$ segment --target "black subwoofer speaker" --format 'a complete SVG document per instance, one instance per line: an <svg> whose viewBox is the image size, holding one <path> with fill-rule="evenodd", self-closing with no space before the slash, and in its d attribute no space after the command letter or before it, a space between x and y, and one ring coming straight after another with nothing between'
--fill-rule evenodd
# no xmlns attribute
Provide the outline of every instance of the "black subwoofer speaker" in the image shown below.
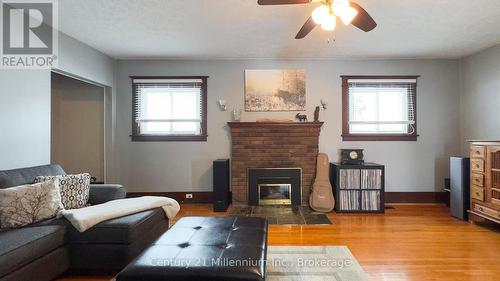
<svg viewBox="0 0 500 281"><path fill-rule="evenodd" d="M216 212L223 212L227 210L229 205L231 201L230 188L230 163L229 159L218 159L213 162L213 210Z"/></svg>
<svg viewBox="0 0 500 281"><path fill-rule="evenodd" d="M454 157L450 157L450 203L451 215L462 220L468 220L468 213L470 201L470 158Z"/></svg>

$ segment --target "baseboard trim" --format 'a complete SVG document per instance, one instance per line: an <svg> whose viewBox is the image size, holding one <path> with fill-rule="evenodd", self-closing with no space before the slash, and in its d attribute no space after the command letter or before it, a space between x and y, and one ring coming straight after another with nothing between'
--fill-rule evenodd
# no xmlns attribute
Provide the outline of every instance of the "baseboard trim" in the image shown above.
<svg viewBox="0 0 500 281"><path fill-rule="evenodd" d="M445 192L385 192L385 202L388 203L446 203L448 194ZM212 203L213 192L128 192L126 197L153 196L163 196L172 198L176 200L180 203ZM194 198L190 199L186 198L186 194L192 194Z"/></svg>
<svg viewBox="0 0 500 281"><path fill-rule="evenodd" d="M213 192L128 192L127 197L131 198L135 197L146 196L163 196L172 198L176 200L180 203L212 203ZM185 194L192 194L193 198L187 199Z"/></svg>
<svg viewBox="0 0 500 281"><path fill-rule="evenodd" d="M446 203L448 199L448 194L445 192L385 192L385 202L388 203L442 203Z"/></svg>

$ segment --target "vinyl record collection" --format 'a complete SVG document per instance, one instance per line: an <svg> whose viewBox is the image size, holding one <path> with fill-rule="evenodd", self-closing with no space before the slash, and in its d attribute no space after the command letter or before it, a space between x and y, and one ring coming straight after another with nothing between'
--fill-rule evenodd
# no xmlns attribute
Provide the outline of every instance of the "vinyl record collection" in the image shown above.
<svg viewBox="0 0 500 281"><path fill-rule="evenodd" d="M362 194L362 210L379 210L380 206L380 191L363 191Z"/></svg>
<svg viewBox="0 0 500 281"><path fill-rule="evenodd" d="M360 170L358 169L344 169L340 170L340 188L343 189L358 189L361 187L359 186L360 180Z"/></svg>
<svg viewBox="0 0 500 281"><path fill-rule="evenodd" d="M382 193L384 192L384 178L383 174L384 166L376 164L372 164L370 165L361 165L357 166L351 165L344 165L334 166L337 171L337 188L338 204L337 211L354 212L383 212L384 206Z"/></svg>
<svg viewBox="0 0 500 281"><path fill-rule="evenodd" d="M360 202L359 197L360 192L359 191L351 190L344 190L340 192L340 208L344 210L355 210L359 209Z"/></svg>
<svg viewBox="0 0 500 281"><path fill-rule="evenodd" d="M365 169L366 170L361 170L361 189L380 189L381 187L382 174L382 170L377 169L373 169L369 170Z"/></svg>

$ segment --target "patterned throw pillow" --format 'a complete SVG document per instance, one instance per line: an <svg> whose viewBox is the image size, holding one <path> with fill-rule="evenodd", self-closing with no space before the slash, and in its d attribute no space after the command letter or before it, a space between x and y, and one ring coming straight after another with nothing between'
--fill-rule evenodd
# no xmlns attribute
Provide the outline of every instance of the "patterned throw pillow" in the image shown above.
<svg viewBox="0 0 500 281"><path fill-rule="evenodd" d="M27 185L18 186L4 189L0 189L0 228L16 228L31 224L42 220L54 217L63 209L57 180L53 179L48 181Z"/></svg>
<svg viewBox="0 0 500 281"><path fill-rule="evenodd" d="M41 182L52 179L58 179L62 202L65 209L76 209L86 207L89 199L89 188L91 177L87 172L82 174L70 175L48 176L38 176L35 180L35 182Z"/></svg>

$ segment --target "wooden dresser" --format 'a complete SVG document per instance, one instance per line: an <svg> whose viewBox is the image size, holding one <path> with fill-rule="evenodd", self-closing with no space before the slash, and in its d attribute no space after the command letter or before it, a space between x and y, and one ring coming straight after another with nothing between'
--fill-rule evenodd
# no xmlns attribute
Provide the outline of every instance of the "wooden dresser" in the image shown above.
<svg viewBox="0 0 500 281"><path fill-rule="evenodd" d="M470 221L478 221L483 219L487 219L500 224L500 141L470 141L470 167L471 173L470 184L471 204L469 213L471 214Z"/></svg>

